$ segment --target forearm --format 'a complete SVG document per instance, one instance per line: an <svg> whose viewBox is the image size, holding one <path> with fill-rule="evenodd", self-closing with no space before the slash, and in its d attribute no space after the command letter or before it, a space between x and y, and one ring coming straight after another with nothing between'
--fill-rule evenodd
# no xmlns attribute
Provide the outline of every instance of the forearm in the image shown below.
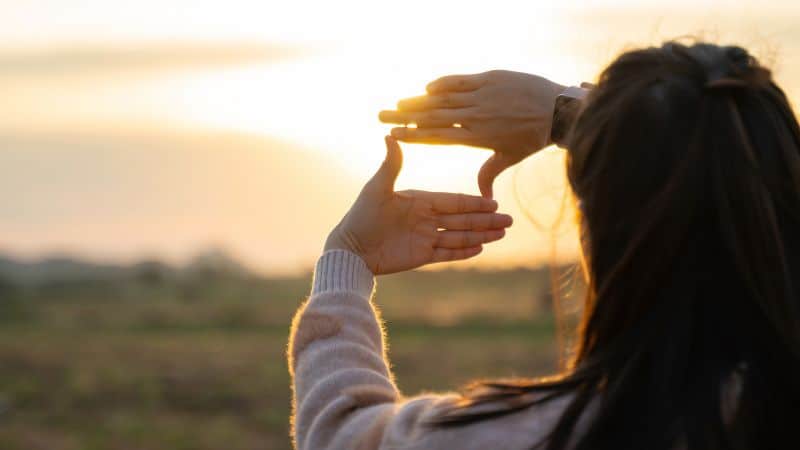
<svg viewBox="0 0 800 450"><path fill-rule="evenodd" d="M387 366L383 359L383 338L378 320L369 303L374 285L373 275L358 256L343 250L326 251L316 265L310 298L296 314L292 328L289 346L289 365L292 376L294 412L293 431L297 448L311 448L328 439L326 428L337 425L320 423L331 421L331 411L352 408L353 399L347 388L371 388L376 402L393 402L398 395Z"/></svg>
<svg viewBox="0 0 800 450"><path fill-rule="evenodd" d="M318 449L349 448L378 449L382 444L403 442L411 427L416 427L422 417L436 405L455 396L431 395L409 399L403 399L393 380L385 354L385 346L380 317L370 301L374 287L374 278L362 260L354 254L343 250L332 250L324 253L316 265L311 296L294 317L289 347L289 365L292 376L294 413L292 430L297 449Z"/></svg>

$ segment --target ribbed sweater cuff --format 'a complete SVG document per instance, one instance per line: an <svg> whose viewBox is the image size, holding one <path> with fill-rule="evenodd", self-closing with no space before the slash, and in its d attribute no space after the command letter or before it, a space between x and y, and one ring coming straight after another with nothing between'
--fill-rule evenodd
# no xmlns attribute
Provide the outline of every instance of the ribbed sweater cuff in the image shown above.
<svg viewBox="0 0 800 450"><path fill-rule="evenodd" d="M354 292L367 299L371 298L374 286L374 275L359 256L349 251L340 249L335 249L324 252L317 262L313 278L311 295L335 291Z"/></svg>

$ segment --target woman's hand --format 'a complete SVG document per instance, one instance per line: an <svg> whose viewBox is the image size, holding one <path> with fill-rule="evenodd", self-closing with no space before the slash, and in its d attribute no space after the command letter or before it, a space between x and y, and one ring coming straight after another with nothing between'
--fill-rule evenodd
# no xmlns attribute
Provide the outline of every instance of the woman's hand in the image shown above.
<svg viewBox="0 0 800 450"><path fill-rule="evenodd" d="M430 263L464 259L474 256L482 251L482 244L501 239L505 234L505 228L512 224L512 216L495 213L498 205L494 200L462 194L429 192L413 190L394 192L394 184L402 165L402 153L396 139L386 136L387 157L377 172L365 186L352 207L328 237L325 249L346 249L360 256L374 274L387 274L411 269Z"/></svg>
<svg viewBox="0 0 800 450"><path fill-rule="evenodd" d="M539 76L503 70L495 70L478 74L445 76L427 85L427 95L401 100L396 111L382 111L379 116L382 122L404 124L415 123L417 128L394 128L391 135L401 141L435 144L460 144L492 149L496 153L485 162L478 175L478 182L481 193L486 197L492 198L492 182L504 170L550 144L550 130L555 99L566 87Z"/></svg>

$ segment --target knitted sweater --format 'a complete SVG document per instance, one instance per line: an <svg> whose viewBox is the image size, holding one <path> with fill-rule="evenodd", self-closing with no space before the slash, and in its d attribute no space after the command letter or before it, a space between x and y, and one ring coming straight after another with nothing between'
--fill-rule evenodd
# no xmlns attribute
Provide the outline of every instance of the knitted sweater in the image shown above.
<svg viewBox="0 0 800 450"><path fill-rule="evenodd" d="M385 352L385 338L379 313L371 301L375 279L361 258L345 250L331 250L324 253L316 265L311 296L296 314L292 326L288 355L293 384L293 405L292 432L296 449L303 450L344 449L351 450L386 449L479 449L483 450L528 449L541 440L552 428L569 400L567 396L497 418L451 428L435 428L424 423L443 407L452 404L460 398L456 393L427 394L410 397L403 396L396 387Z"/></svg>

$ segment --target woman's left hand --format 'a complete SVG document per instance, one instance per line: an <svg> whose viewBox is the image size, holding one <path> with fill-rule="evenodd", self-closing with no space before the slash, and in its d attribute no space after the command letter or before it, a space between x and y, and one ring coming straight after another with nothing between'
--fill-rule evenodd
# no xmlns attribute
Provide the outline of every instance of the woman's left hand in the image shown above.
<svg viewBox="0 0 800 450"><path fill-rule="evenodd" d="M494 200L462 194L430 192L414 190L394 192L394 184L402 165L402 152L396 140L386 136L387 153L386 158L378 171L362 190L355 203L327 239L325 249L345 249L359 255L374 274L386 274L412 269L430 263L464 259L477 255L482 251L482 244L501 239L512 222L511 216L496 213L497 204Z"/></svg>
<svg viewBox="0 0 800 450"><path fill-rule="evenodd" d="M504 70L493 70L487 72L468 75L451 75L440 78L427 85L427 95L400 100L397 111L382 111L379 116L380 120L387 123L416 124L416 128L401 127L392 129L392 136L402 141L435 144L457 144L488 148L495 152L483 165L478 174L479 189L485 197L493 198L493 182L500 173L551 143L550 133L554 104L558 95L564 91L565 86L536 75Z"/></svg>

